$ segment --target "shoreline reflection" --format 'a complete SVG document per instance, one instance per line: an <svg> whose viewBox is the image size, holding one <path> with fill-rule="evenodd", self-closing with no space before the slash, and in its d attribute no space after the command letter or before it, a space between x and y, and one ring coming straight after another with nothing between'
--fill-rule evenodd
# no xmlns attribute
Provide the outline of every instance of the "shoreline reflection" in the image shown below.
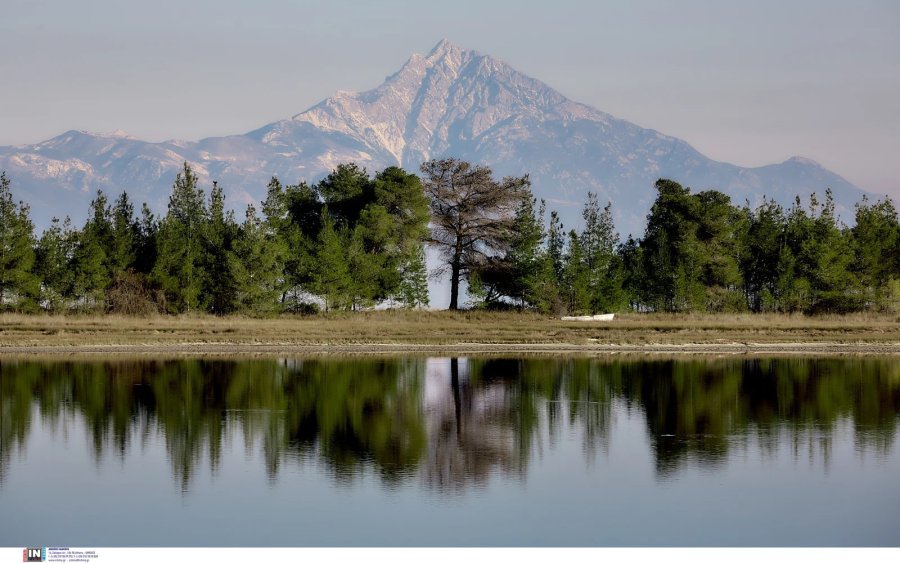
<svg viewBox="0 0 900 563"><path fill-rule="evenodd" d="M786 444L796 460L819 460L828 467L836 431L848 424L859 456L886 457L896 443L900 408L900 361L883 358L740 358L668 360L421 358L346 359L117 361L113 362L0 361L0 488L6 483L13 456L25 456L28 437L41 423L68 433L85 429L96 461L108 456L124 457L156 435L165 446L173 477L185 494L204 462L215 472L238 435L249 455L260 456L270 480L277 480L284 465L314 463L325 467L336 483L351 484L369 471L388 489L414 482L443 495L486 487L494 475L524 480L531 465L574 429L581 438L584 463L607 453L619 410L643 420L658 481L671 479L692 464L714 471L737 453L773 456Z"/></svg>

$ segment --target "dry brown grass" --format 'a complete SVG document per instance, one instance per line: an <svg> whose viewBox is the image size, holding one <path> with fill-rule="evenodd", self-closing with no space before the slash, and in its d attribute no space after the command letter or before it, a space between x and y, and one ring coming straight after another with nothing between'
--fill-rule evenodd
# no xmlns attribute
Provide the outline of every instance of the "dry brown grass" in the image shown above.
<svg viewBox="0 0 900 563"><path fill-rule="evenodd" d="M501 312L372 311L304 317L287 316L269 319L199 315L130 317L113 315L65 316L0 314L0 352L14 348L51 347L63 349L98 346L145 346L161 348L179 345L363 346L368 345L568 345L578 346L619 345L642 346L675 345L783 344L900 345L900 317L894 315L860 314L837 316L768 315L670 315L664 314L619 316L611 323L591 323L561 320L529 313Z"/></svg>

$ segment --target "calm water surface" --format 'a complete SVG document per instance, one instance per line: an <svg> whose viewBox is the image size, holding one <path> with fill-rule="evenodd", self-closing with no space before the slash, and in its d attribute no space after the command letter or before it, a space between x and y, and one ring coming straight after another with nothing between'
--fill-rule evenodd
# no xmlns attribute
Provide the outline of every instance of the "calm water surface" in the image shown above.
<svg viewBox="0 0 900 563"><path fill-rule="evenodd" d="M900 359L697 359L689 360L356 358L310 360L74 362L0 361L0 546L47 545L129 546L451 546L458 545L545 546L900 546Z"/></svg>

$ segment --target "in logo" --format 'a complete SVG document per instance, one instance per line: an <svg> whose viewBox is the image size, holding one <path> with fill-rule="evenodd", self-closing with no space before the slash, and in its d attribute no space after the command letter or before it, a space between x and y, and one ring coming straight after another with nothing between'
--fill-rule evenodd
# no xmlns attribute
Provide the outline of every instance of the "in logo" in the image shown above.
<svg viewBox="0 0 900 563"><path fill-rule="evenodd" d="M23 563L34 562L40 562L46 560L46 553L45 548L25 548L23 551Z"/></svg>

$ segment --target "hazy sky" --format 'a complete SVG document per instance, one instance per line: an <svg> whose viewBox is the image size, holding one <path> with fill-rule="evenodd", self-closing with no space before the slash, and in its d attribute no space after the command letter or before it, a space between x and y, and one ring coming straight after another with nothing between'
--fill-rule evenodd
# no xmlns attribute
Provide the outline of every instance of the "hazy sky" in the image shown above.
<svg viewBox="0 0 900 563"><path fill-rule="evenodd" d="M684 139L712 158L747 166L779 162L795 154L812 158L868 191L900 195L900 1L647 1L643 2L446 0L441 2L412 1L178 0L0 0L0 145L34 143L71 129L108 132L118 128L149 141L241 133L302 111L338 90L364 90L377 86L416 52L425 53L444 36L462 47L497 56L571 98L636 123Z"/></svg>

